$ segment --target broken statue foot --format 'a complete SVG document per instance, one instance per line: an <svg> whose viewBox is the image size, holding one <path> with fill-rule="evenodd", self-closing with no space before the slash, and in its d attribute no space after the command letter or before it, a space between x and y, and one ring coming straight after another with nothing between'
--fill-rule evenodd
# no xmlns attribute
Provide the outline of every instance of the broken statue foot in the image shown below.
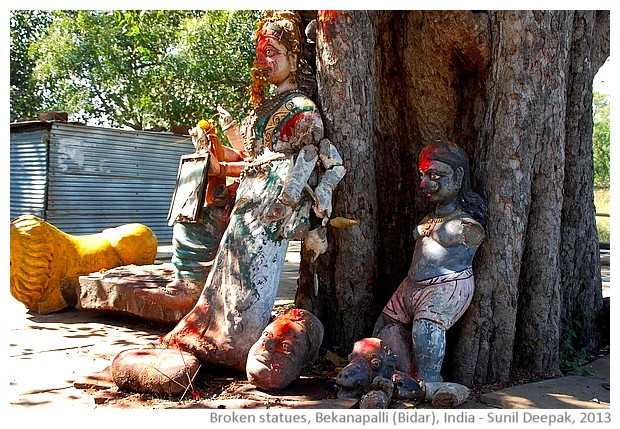
<svg viewBox="0 0 620 429"><path fill-rule="evenodd" d="M433 407L438 408L453 408L461 404L466 401L469 395L469 390L467 387L457 383L449 382L424 382L425 400L430 401Z"/></svg>
<svg viewBox="0 0 620 429"><path fill-rule="evenodd" d="M200 367L200 363L197 358L189 353L180 350L170 349L154 348L150 349L130 349L122 351L114 357L111 367L111 374L116 385L121 389L135 392L148 393L159 395L175 395L185 393L190 389Z"/></svg>
<svg viewBox="0 0 620 429"><path fill-rule="evenodd" d="M196 304L204 286L204 282L192 281L186 279L178 278L164 286L140 288L135 291L136 295L144 299L164 307L172 309L183 309L190 310Z"/></svg>

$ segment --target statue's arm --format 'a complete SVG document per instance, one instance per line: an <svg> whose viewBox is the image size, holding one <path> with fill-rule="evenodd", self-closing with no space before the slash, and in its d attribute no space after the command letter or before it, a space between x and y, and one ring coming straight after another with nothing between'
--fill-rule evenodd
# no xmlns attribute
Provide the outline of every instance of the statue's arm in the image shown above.
<svg viewBox="0 0 620 429"><path fill-rule="evenodd" d="M342 159L335 146L327 139L323 139L320 143L319 148L319 158L326 170L323 174L318 185L314 190L315 198L315 204L313 207L315 214L320 218L330 218L332 210L332 197L334 189L347 172L343 164Z"/></svg>
<svg viewBox="0 0 620 429"><path fill-rule="evenodd" d="M485 237L485 232L481 224L471 218L465 218L461 220L461 234L462 242L465 246L469 247L476 248L481 244Z"/></svg>
<svg viewBox="0 0 620 429"><path fill-rule="evenodd" d="M220 160L219 165L220 167L218 175L222 177L239 177L241 173L247 165L247 163L242 154L237 151L236 150L226 146L222 146L224 155L223 160Z"/></svg>
<svg viewBox="0 0 620 429"><path fill-rule="evenodd" d="M220 106L217 106L217 109L220 116L220 124L222 131L226 136L236 151L242 154L245 154L245 150L243 142L243 138L241 134L238 122L232 118L232 116L224 109Z"/></svg>
<svg viewBox="0 0 620 429"><path fill-rule="evenodd" d="M314 169L319 158L317 147L320 140L323 136L323 125L320 115L315 111L305 111L298 113L290 119L291 123L291 130L290 139L292 148L297 154L294 166L285 182L281 193L278 199L282 204L292 207L296 205L301 199L307 185L307 182Z"/></svg>

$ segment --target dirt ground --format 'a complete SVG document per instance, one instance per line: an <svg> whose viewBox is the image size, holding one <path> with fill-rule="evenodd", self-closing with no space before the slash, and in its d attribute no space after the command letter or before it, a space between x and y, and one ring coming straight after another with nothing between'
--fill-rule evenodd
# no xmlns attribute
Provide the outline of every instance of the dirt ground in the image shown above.
<svg viewBox="0 0 620 429"><path fill-rule="evenodd" d="M83 409L103 408L118 409L169 409L206 408L215 409L320 408L343 409L357 408L355 399L336 399L335 376L347 361L327 351L288 388L274 394L260 391L246 381L244 374L203 367L185 394L174 397L165 397L120 391L112 381L109 372L112 357L124 349L149 347L172 328L126 315L113 314L97 311L76 310L72 308L45 315L31 313L10 295L7 288L4 299L3 312L8 327L9 355L7 373L10 381L5 395L12 410L41 410L62 408ZM610 351L608 347L596 355L586 365L587 374L551 379L544 376L516 376L513 383L476 386L472 389L469 399L458 408L464 409L487 408L610 408ZM281 286L274 309L274 316L291 305L296 286L298 255L293 252L285 265ZM416 405L400 401L393 401L391 408L410 408ZM609 277L606 277L604 297L610 295ZM416 408L426 408L425 403Z"/></svg>

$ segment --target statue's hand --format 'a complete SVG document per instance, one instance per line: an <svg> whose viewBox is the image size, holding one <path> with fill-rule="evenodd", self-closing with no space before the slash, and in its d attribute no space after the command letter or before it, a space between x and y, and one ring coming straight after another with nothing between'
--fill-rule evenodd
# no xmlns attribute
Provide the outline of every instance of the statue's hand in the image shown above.
<svg viewBox="0 0 620 429"><path fill-rule="evenodd" d="M222 172L223 169L221 164L214 155L209 157L208 176L220 176Z"/></svg>
<svg viewBox="0 0 620 429"><path fill-rule="evenodd" d="M199 141L200 137L202 134L200 127L195 127L190 129L188 133L191 138L191 139L196 151L198 152L199 148Z"/></svg>
<svg viewBox="0 0 620 429"><path fill-rule="evenodd" d="M233 119L229 112L224 109L223 107L218 105L217 110L219 115L219 119L220 125L222 128L226 128L229 124L233 122Z"/></svg>

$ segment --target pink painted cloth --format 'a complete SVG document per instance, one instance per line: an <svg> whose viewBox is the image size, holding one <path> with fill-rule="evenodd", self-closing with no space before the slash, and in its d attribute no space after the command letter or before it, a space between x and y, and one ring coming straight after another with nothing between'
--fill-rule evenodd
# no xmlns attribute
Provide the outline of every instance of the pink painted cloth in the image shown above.
<svg viewBox="0 0 620 429"><path fill-rule="evenodd" d="M409 277L405 278L383 310L384 314L404 324L408 324L417 319L426 319L434 322L447 330L462 316L471 302L474 289L474 276L471 267L464 270L439 276L422 281L416 282Z"/></svg>

